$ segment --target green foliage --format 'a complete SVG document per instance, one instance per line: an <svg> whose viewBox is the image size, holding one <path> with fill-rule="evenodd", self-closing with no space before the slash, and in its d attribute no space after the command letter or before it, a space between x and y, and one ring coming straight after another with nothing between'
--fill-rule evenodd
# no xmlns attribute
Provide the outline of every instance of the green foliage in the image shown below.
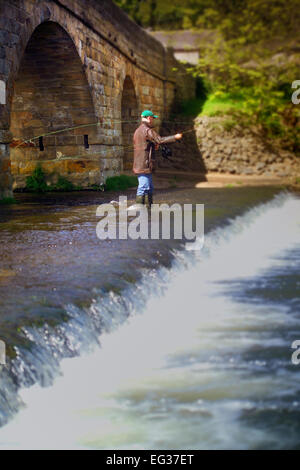
<svg viewBox="0 0 300 470"><path fill-rule="evenodd" d="M73 183L68 180L62 176L60 175L56 184L57 185L51 186L51 188L52 190L57 191L73 191L76 189Z"/></svg>
<svg viewBox="0 0 300 470"><path fill-rule="evenodd" d="M219 33L214 44L201 50L201 59L196 67L189 70L197 79L197 99L192 102L183 103L182 107L175 110L188 116L202 114L210 116L224 115L229 117L224 122L224 126L228 131L237 123L243 126L257 127L267 139L275 139L283 147L298 154L300 141L299 131L300 113L300 106L296 106L291 103L291 83L299 77L299 66L293 58L297 52L297 42L299 38L300 10L298 0L216 0L116 0L114 1L142 26L157 29L173 30L178 29L214 29ZM289 60L282 59L277 61L276 56L277 52L284 52L285 48L289 49Z"/></svg>
<svg viewBox="0 0 300 470"><path fill-rule="evenodd" d="M79 188L74 186L72 182L71 182L59 174L58 178L58 182L54 185L48 185L46 181L46 175L42 168L40 164L38 164L34 170L32 175L26 178L26 190L30 192L36 192L41 193L53 191L73 191Z"/></svg>
<svg viewBox="0 0 300 470"><path fill-rule="evenodd" d="M138 180L136 176L130 176L122 174L123 175L117 176L109 177L106 179L105 186L105 190L108 191L121 191L131 187L136 187L138 184Z"/></svg>
<svg viewBox="0 0 300 470"><path fill-rule="evenodd" d="M185 101L181 103L177 107L177 113L179 113L184 116L196 116L200 114L202 110L203 106L203 99L196 98L196 99Z"/></svg>
<svg viewBox="0 0 300 470"><path fill-rule="evenodd" d="M218 0L210 0L207 2L208 7L204 9L203 14L197 19L197 27L218 28L227 40L235 40L236 45L242 45L246 43L254 43L263 39L272 38L276 36L287 36L293 31L297 31L299 23L299 5L297 0L290 0L287 5L286 0L226 0L222 1ZM203 4L204 2L200 0L197 4Z"/></svg>
<svg viewBox="0 0 300 470"><path fill-rule="evenodd" d="M5 197L0 200L0 205L4 205L17 204L18 202L15 198L11 197Z"/></svg>
<svg viewBox="0 0 300 470"><path fill-rule="evenodd" d="M292 32L298 30L300 22L299 14L300 12L298 0L289 0L288 4L285 0L164 0L115 0L116 4L126 11L132 19L142 26L154 29L173 29L208 28L219 29L227 40L235 40L239 46L249 42L254 43L263 38L267 39L276 36L286 36Z"/></svg>
<svg viewBox="0 0 300 470"><path fill-rule="evenodd" d="M95 191L104 191L105 189L105 185L103 184L93 184L90 186L90 190L91 189Z"/></svg>
<svg viewBox="0 0 300 470"><path fill-rule="evenodd" d="M127 12L132 19L140 25L144 27L150 27L153 29L157 29L162 27L166 29L173 28L182 28L183 23L189 27L195 23L197 12L199 10L191 5L199 2L187 0L184 2L177 0L126 0L115 0L115 3Z"/></svg>
<svg viewBox="0 0 300 470"><path fill-rule="evenodd" d="M201 115L212 116L219 116L233 113L235 109L240 109L243 103L241 96L235 94L225 93L219 90L212 93L209 96L207 100L204 104ZM230 121L233 122L233 119Z"/></svg>
<svg viewBox="0 0 300 470"><path fill-rule="evenodd" d="M220 52L219 44L209 51L199 62L192 72L194 76L199 77L206 83L206 87L209 92L208 98L204 104L202 111L202 115L215 116L229 115L231 122L225 121L224 125L229 131L235 122L243 126L256 126L268 139L277 139L282 147L294 152L299 152L299 133L297 129L300 119L300 109L291 103L291 84L297 75L296 66L292 64L281 66L277 66L257 60L255 68L247 64L240 64L233 47L226 43Z"/></svg>
<svg viewBox="0 0 300 470"><path fill-rule="evenodd" d="M40 164L38 164L34 170L32 175L26 178L26 188L28 191L35 192L46 192L47 190L46 176Z"/></svg>
<svg viewBox="0 0 300 470"><path fill-rule="evenodd" d="M82 190L82 187L76 186L71 182L64 177L60 175L58 177L58 182L54 185L47 185L46 180L46 175L40 165L38 163L31 177L27 177L26 184L26 190L32 192L61 191L65 192L70 191ZM97 190L97 191L110 190L116 191L125 190L128 188L137 186L138 182L137 177L135 176L119 175L121 176L116 176L107 178L105 185L91 185L90 189Z"/></svg>

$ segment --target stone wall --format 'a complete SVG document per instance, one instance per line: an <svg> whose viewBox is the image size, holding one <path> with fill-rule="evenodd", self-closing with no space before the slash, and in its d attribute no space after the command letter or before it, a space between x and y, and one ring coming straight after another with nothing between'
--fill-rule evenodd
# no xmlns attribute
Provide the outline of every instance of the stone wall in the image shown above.
<svg viewBox="0 0 300 470"><path fill-rule="evenodd" d="M300 161L294 154L278 147L275 142L266 142L258 131L243 128L239 126L226 130L226 118L216 117L203 117L195 119L195 132L199 150L203 159L204 164L207 171L228 172L234 174L256 175L286 177L300 174Z"/></svg>
<svg viewBox="0 0 300 470"><path fill-rule="evenodd" d="M11 188L23 188L28 177L39 161L53 183L59 174L84 187L104 181L106 177L121 172L124 166L130 168L133 150L128 149L129 135L136 123L136 118L144 108L150 108L160 116L159 125L172 109L176 91L179 97L191 94L193 87L185 85L183 75L173 72L174 62L171 52L167 52L161 44L133 22L111 0L38 0L0 0L0 197L11 195ZM122 118L132 118L131 129L121 124Z"/></svg>
<svg viewBox="0 0 300 470"><path fill-rule="evenodd" d="M300 158L291 152L280 148L277 143L268 141L260 134L258 129L247 129L237 126L226 130L227 118L223 117L203 117L183 121L179 118L173 121L165 121L160 129L161 135L168 135L183 132L182 142L168 145L172 151L172 156L169 160L163 159L159 152L157 160L158 167L164 169L174 169L184 171L196 171L205 177L205 173L211 172L229 173L239 175L261 175L265 177L278 177L283 178L300 176Z"/></svg>

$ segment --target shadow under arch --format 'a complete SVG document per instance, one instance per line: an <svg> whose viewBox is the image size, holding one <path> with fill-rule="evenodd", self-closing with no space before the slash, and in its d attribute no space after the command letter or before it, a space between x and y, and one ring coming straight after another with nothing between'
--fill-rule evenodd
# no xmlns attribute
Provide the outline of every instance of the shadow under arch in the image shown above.
<svg viewBox="0 0 300 470"><path fill-rule="evenodd" d="M139 121L139 107L134 85L133 81L129 75L127 75L124 81L121 102L122 135L123 155L123 170L131 170L133 163L133 135L138 125Z"/></svg>
<svg viewBox="0 0 300 470"><path fill-rule="evenodd" d="M187 102L182 100L182 91L179 87L174 89L174 97L169 114L162 122L160 131L162 136L175 134L181 132L183 133L183 139L179 142L172 145L172 156L169 160L161 158L158 159L158 167L162 169L176 170L190 172L197 172L201 181L207 181L206 175L207 171L202 154L199 148L196 131L195 119L200 113L207 96L205 87L201 79L197 79L195 83L195 97Z"/></svg>
<svg viewBox="0 0 300 470"><path fill-rule="evenodd" d="M11 169L14 182L13 188L17 189L25 186L26 177L31 175L37 163L41 163L55 179L58 173L74 178L79 173L83 173L85 165L81 162L79 166L67 164L65 158L71 157L84 161L86 156L90 157L89 140L93 139L97 132L97 126L86 127L64 131L27 142L34 137L60 130L97 122L91 92L84 68L72 39L65 29L55 22L45 21L35 28L26 46L17 75L14 82L10 116L10 129L13 135L13 140L10 145Z"/></svg>

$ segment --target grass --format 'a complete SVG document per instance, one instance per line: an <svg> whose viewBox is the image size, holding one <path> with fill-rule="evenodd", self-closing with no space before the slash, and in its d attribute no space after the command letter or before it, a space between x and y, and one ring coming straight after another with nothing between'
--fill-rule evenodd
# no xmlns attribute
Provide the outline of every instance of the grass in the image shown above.
<svg viewBox="0 0 300 470"><path fill-rule="evenodd" d="M203 96L195 98L194 99L182 102L178 111L181 115L189 117L206 116L212 117L215 116L220 116L228 114L233 110L240 110L244 107L245 99L242 94L235 93L226 93L217 91L207 96ZM236 123L231 119L225 123L229 131Z"/></svg>
<svg viewBox="0 0 300 470"><path fill-rule="evenodd" d="M282 115L286 102L281 93L273 91L269 96L268 91L256 90L253 88L246 87L234 92L215 91L208 96L199 115L211 117L220 116L228 116L228 118L222 121L222 125L225 130L229 132L236 126L244 126L259 125L263 127L265 134L268 138L284 138L289 140L289 148L296 149L298 145L298 138L295 133L285 125Z"/></svg>
<svg viewBox="0 0 300 470"><path fill-rule="evenodd" d="M130 176L122 174L120 176L116 176L110 177L107 178L105 184L105 190L108 191L120 191L125 190L131 187L136 187L138 184L138 178L135 176Z"/></svg>
<svg viewBox="0 0 300 470"><path fill-rule="evenodd" d="M240 94L234 94L226 93L216 92L210 95L209 95L203 106L202 110L201 115L210 117L214 116L218 116L228 114L233 110L241 110L244 105L244 97ZM227 122L231 129L232 125L233 127L233 123Z"/></svg>
<svg viewBox="0 0 300 470"><path fill-rule="evenodd" d="M5 197L0 200L0 205L4 205L17 204L18 202L15 198L11 197Z"/></svg>

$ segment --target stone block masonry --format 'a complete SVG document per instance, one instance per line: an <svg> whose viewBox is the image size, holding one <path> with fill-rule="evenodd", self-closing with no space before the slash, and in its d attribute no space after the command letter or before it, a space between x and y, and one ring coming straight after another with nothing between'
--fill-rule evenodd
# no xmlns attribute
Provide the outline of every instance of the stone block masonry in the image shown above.
<svg viewBox="0 0 300 470"><path fill-rule="evenodd" d="M12 190L25 187L26 177L31 174L37 163L41 164L52 180L59 174L84 187L103 182L108 175L117 174L132 166L133 151L130 147L132 134L142 110L150 107L163 121L171 110L175 96L185 96L187 88L181 74L179 80L174 73L174 60L161 44L133 22L111 0L39 0L0 0L0 198L12 195Z"/></svg>
<svg viewBox="0 0 300 470"><path fill-rule="evenodd" d="M195 131L198 148L204 163L208 171L216 171L222 173L230 173L238 175L260 175L266 177L279 177L283 178L293 176L300 175L300 162L296 155L291 152L280 148L275 142L267 142L259 133L259 129L251 129L243 128L238 125L229 130L224 129L224 123L226 126L226 117L211 117L203 116L195 120Z"/></svg>

